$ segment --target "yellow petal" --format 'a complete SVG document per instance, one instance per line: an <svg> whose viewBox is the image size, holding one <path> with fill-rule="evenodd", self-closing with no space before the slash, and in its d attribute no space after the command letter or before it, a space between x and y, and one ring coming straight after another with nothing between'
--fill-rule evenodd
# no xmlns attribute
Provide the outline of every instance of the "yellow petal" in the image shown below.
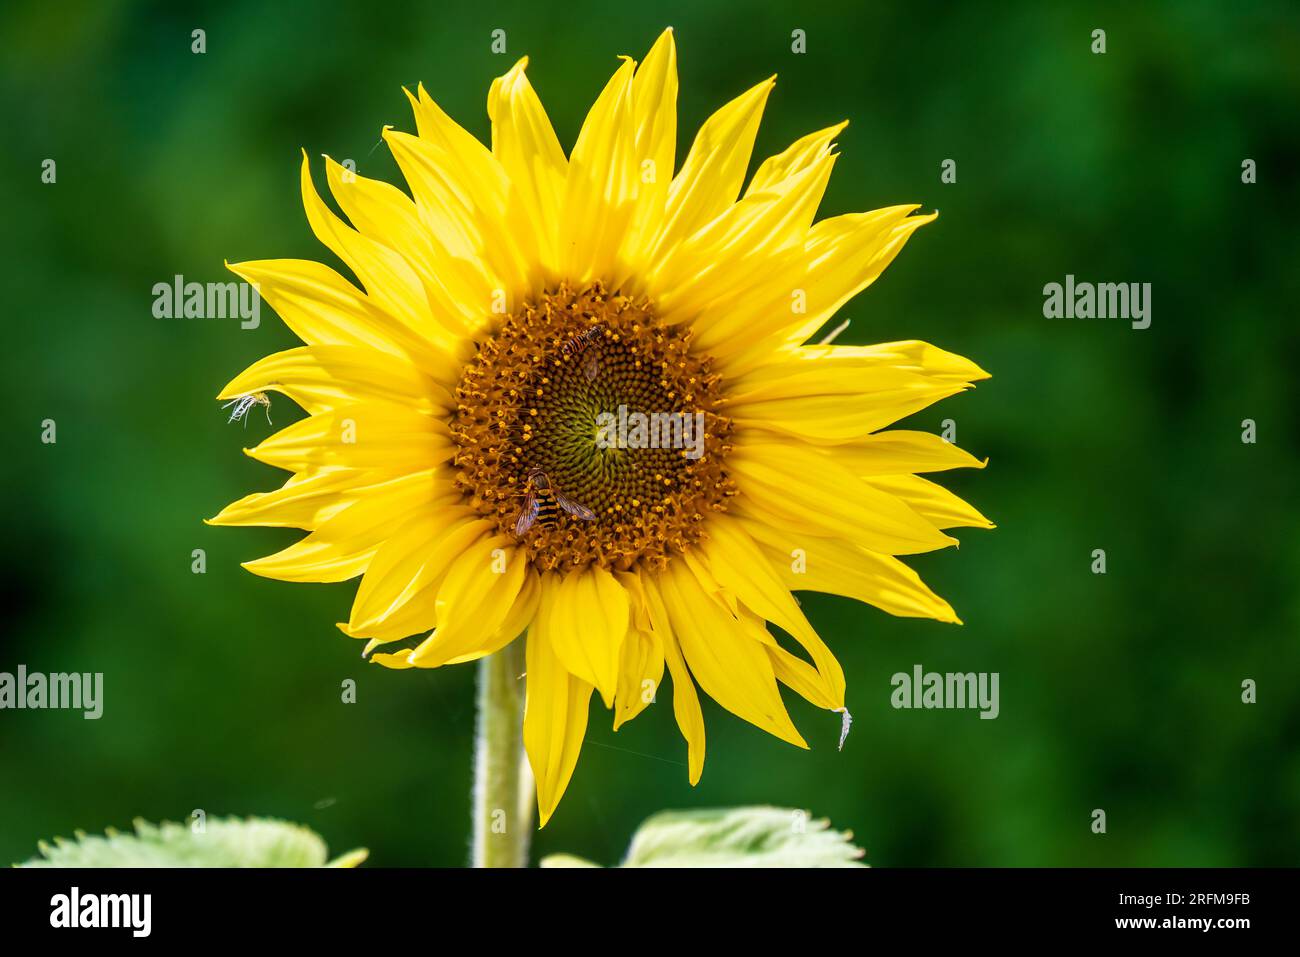
<svg viewBox="0 0 1300 957"><path fill-rule="evenodd" d="M843 706L843 695L833 697L826 680L813 665L785 650L768 630L766 620L741 605L735 613L741 630L762 645L771 662L774 675L778 682L786 685L816 706L828 710L837 710Z"/></svg>
<svg viewBox="0 0 1300 957"><path fill-rule="evenodd" d="M608 280L632 215L638 188L632 91L635 62L626 58L588 113L568 162L564 217L560 225L560 271L565 278L583 284L595 279Z"/></svg>
<svg viewBox="0 0 1300 957"><path fill-rule="evenodd" d="M851 528L856 539L881 554L915 554L957 544L897 498L867 484L837 462L834 457L803 443L764 444L748 440L738 444L726 461L742 492L738 502L743 510L780 517L780 524L806 529L812 534L836 536Z"/></svg>
<svg viewBox="0 0 1300 957"><path fill-rule="evenodd" d="M493 81L489 92L488 111L492 124L492 151L509 177L508 218L535 234L544 275L549 279L556 277L556 243L567 176L567 162L550 122L525 73L527 62L526 56L504 75Z"/></svg>
<svg viewBox="0 0 1300 957"><path fill-rule="evenodd" d="M700 348L710 352L729 376L735 377L770 360L774 349L800 344L820 328L846 302L876 280L902 248L909 236L920 226L932 220L934 216L907 216L916 206L898 206L867 213L835 217L818 222L808 232L803 248L793 248L781 264L773 264L761 282L754 284L743 298L728 299L706 309L694 321Z"/></svg>
<svg viewBox="0 0 1300 957"><path fill-rule="evenodd" d="M943 471L958 468L982 468L987 464L932 433L904 430L893 430L865 436L850 444L837 447L832 453L857 476L866 478L907 473Z"/></svg>
<svg viewBox="0 0 1300 957"><path fill-rule="evenodd" d="M524 725L524 745L536 780L540 827L547 823L567 787L578 759L588 720L589 699L593 689L592 685L572 675L557 656L545 633L534 624L527 637L526 660L527 674ZM545 605L547 584L543 583Z"/></svg>
<svg viewBox="0 0 1300 957"><path fill-rule="evenodd" d="M857 393L816 395L760 402L737 401L729 405L733 423L739 427L776 434L819 445L836 445L863 441L872 433L964 390L961 385L937 384L909 373L892 372L880 374L858 385Z"/></svg>
<svg viewBox="0 0 1300 957"><path fill-rule="evenodd" d="M482 305L490 294L490 284L482 272L467 260L455 257L436 241L432 232L422 220L418 206L396 187L378 180L372 180L343 167L326 155L327 180L332 193L347 217L361 234L398 253L419 279L428 300L430 316L441 328L434 337L463 337L483 325L488 315Z"/></svg>
<svg viewBox="0 0 1300 957"><path fill-rule="evenodd" d="M664 654L660 641L652 632L633 628L628 633L622 645L617 694L615 700L615 715L613 728L616 732L619 727L636 716L656 698L664 669Z"/></svg>
<svg viewBox="0 0 1300 957"><path fill-rule="evenodd" d="M828 155L792 176L743 199L666 254L646 281L661 321L671 323L687 321L711 310L727 310L734 302L745 302L753 288L767 280L775 268L779 269L789 248L801 249L829 180L836 157Z"/></svg>
<svg viewBox="0 0 1300 957"><path fill-rule="evenodd" d="M835 657L807 620L765 555L739 522L730 516L717 516L709 523L709 535L705 550L710 568L720 585L734 593L749 610L785 630L809 653L816 668L814 675L830 708L843 707L845 687L844 672Z"/></svg>
<svg viewBox="0 0 1300 957"><path fill-rule="evenodd" d="M705 758L706 742L704 722L696 688L672 629L668 614L658 587L652 579L642 578L645 606L655 634L660 642L672 681L674 715L688 748L688 778L693 787L701 778Z"/></svg>
<svg viewBox="0 0 1300 957"><path fill-rule="evenodd" d="M269 437L246 454L266 464L295 471L329 465L339 465L354 468L378 468L420 470L449 460L455 451L448 426L442 420L386 403L362 403L307 417Z"/></svg>
<svg viewBox="0 0 1300 957"><path fill-rule="evenodd" d="M873 486L904 501L914 511L941 529L960 527L993 528L993 523L973 507L948 490L919 476L911 475L871 476L866 481Z"/></svg>
<svg viewBox="0 0 1300 957"><path fill-rule="evenodd" d="M539 575L533 568L527 568L522 586L512 602L500 625L473 650L439 664L459 664L473 661L501 650L521 635L533 621L538 607L541 589ZM391 668L431 667L427 658L416 661L412 648L385 654L379 663ZM397 635L398 629L392 629L394 636L371 638L362 653L363 657L370 657L375 648L399 640L406 634ZM426 630L435 623L431 618L429 624L414 630ZM346 626L342 625L343 632L351 634ZM380 659L381 655L374 655L372 660Z"/></svg>
<svg viewBox="0 0 1300 957"><path fill-rule="evenodd" d="M518 294L528 287L538 266L537 241L530 231L514 228L507 218L509 179L497 158L478 140L450 119L420 86L418 98L409 93L419 130L418 138L386 128L384 136L409 185L424 222L437 244L451 257L453 273L442 277L450 293L461 288L467 306L483 307L481 291L485 286Z"/></svg>
<svg viewBox="0 0 1300 957"><path fill-rule="evenodd" d="M627 592L629 601L630 624L631 628L646 631L654 631L654 626L650 619L647 599L643 582L639 572L616 572L615 577L623 585Z"/></svg>
<svg viewBox="0 0 1300 957"><path fill-rule="evenodd" d="M678 82L673 34L670 27L662 33L636 71L633 81L633 104L635 128L635 168L638 187L633 214L627 228L615 274L610 277L611 287L644 293L639 283L647 270L654 239L663 219L675 161Z"/></svg>
<svg viewBox="0 0 1300 957"><path fill-rule="evenodd" d="M318 528L300 541L273 555L245 563L243 567L260 576L289 581L333 582L346 580L365 571L378 547L414 516L429 512L438 505L436 484L431 472L426 471L395 479L367 491L366 495L320 524Z"/></svg>
<svg viewBox="0 0 1300 957"><path fill-rule="evenodd" d="M514 640L534 621L539 605L541 590L539 573L530 567L526 569L524 582L505 617L494 633L489 636L473 651L449 660L448 664L464 663L497 652Z"/></svg>
<svg viewBox="0 0 1300 957"><path fill-rule="evenodd" d="M626 590L607 570L595 565L571 572L559 582L548 624L548 634L556 653L572 673L598 689L607 707L612 707L617 688L621 646L628 630L630 604Z"/></svg>
<svg viewBox="0 0 1300 957"><path fill-rule="evenodd" d="M308 158L304 151L301 172L303 200L309 223L317 238L347 264L363 285L369 298L391 315L442 350L450 350L458 346L458 337L434 320L424 288L415 272L399 252L348 227L322 201L313 184Z"/></svg>
<svg viewBox="0 0 1300 957"><path fill-rule="evenodd" d="M386 127L382 135L406 180L419 211L421 224L427 229L433 242L449 256L458 274L448 279L453 284L463 284L470 290L490 285L487 274L478 265L480 254L486 250L488 239L483 230L488 220L504 212L506 182L483 184L491 190L494 186L499 195L467 197L452 170L455 164L454 158L437 143ZM470 294L470 301L481 306L481 296ZM485 205L470 207L471 201Z"/></svg>
<svg viewBox="0 0 1300 957"><path fill-rule="evenodd" d="M416 667L409 661L409 651L401 651L392 653L376 653L369 656L369 660L392 670L407 670Z"/></svg>
<svg viewBox="0 0 1300 957"><path fill-rule="evenodd" d="M380 547L359 586L345 631L351 636L394 640L432 629L438 621L435 595L448 570L458 562L474 542L489 534L491 526L486 520L472 518L467 508L450 521L431 511L414 515Z"/></svg>
<svg viewBox="0 0 1300 957"><path fill-rule="evenodd" d="M765 523L739 518L741 523L761 545L789 589L837 594L870 604L896 616L930 618L952 623L960 623L951 606L927 587L913 570L898 559L872 552L852 543L835 538L812 536L802 531L785 530Z"/></svg>
<svg viewBox="0 0 1300 957"><path fill-rule="evenodd" d="M810 286L806 315L783 324L779 331L791 345L802 343L835 314L844 303L870 285L893 260L916 230L937 219L937 213L899 218L899 214L913 211L918 207L905 205L866 213L848 214L821 221L809 231L807 249L812 258L812 273L817 281Z"/></svg>
<svg viewBox="0 0 1300 957"><path fill-rule="evenodd" d="M500 214L504 207L504 191L508 184L507 176L492 152L475 137L452 120L436 103L421 84L418 88L418 96L407 94L413 108L420 140L436 152L446 173L446 181L466 213L489 212Z"/></svg>
<svg viewBox="0 0 1300 957"><path fill-rule="evenodd" d="M763 109L775 81L771 78L757 85L727 104L711 116L700 129L682 166L669 187L664 220L655 244L656 258L661 258L674 247L726 210L738 197L748 166Z"/></svg>
<svg viewBox="0 0 1300 957"><path fill-rule="evenodd" d="M990 378L990 374L969 359L919 340L906 340L861 346L813 344L802 348L798 351L812 361L827 361L839 364L852 364L863 370L887 367L913 372L933 378L964 382L972 382Z"/></svg>
<svg viewBox="0 0 1300 957"><path fill-rule="evenodd" d="M765 644L764 647L771 661L775 677L780 682L799 694L815 706L827 710L837 710L844 707L843 697L831 697L827 690L825 681L817 670L808 663L775 644Z"/></svg>
<svg viewBox="0 0 1300 957"><path fill-rule="evenodd" d="M215 517L205 521L209 525L287 527L310 530L362 497L367 489L398 476L386 472L326 467L293 474L278 490L250 494L227 506Z"/></svg>
<svg viewBox="0 0 1300 957"><path fill-rule="evenodd" d="M503 535L497 535L478 542L464 552L452 565L437 591L437 628L412 654L412 663L422 667L437 667L451 660L476 654L504 623L525 580L528 556Z"/></svg>
<svg viewBox="0 0 1300 957"><path fill-rule="evenodd" d="M674 562L658 577L658 587L674 634L693 675L705 692L726 709L779 738L803 748L808 747L792 723L781 700L770 660L761 642L755 640L723 606L706 594L690 571L680 562Z"/></svg>
<svg viewBox="0 0 1300 957"><path fill-rule="evenodd" d="M756 171L746 191L746 197L771 188L782 181L798 174L829 154L833 140L848 124L847 120L836 125L804 136L781 153L766 159Z"/></svg>
<svg viewBox="0 0 1300 957"><path fill-rule="evenodd" d="M268 260L228 264L227 268L256 287L262 299L270 305L293 332L309 345L362 347L406 358L444 386L455 386L461 371L461 364L448 352L439 348L375 305L362 293L331 269L316 262L297 260Z"/></svg>
<svg viewBox="0 0 1300 957"><path fill-rule="evenodd" d="M263 391L275 391L285 395L313 414L363 402L383 402L394 403L426 415L445 415L456 406L446 390L405 360L371 350L348 346L305 346L272 354L256 362L228 384L216 398L221 401Z"/></svg>
<svg viewBox="0 0 1300 957"><path fill-rule="evenodd" d="M806 345L793 349L773 351L767 362L739 376L729 384L728 401L738 403L820 395L851 395L880 375L913 375L934 385L963 386L990 376L969 360L920 341L904 341L871 346ZM901 383L915 380L895 379Z"/></svg>

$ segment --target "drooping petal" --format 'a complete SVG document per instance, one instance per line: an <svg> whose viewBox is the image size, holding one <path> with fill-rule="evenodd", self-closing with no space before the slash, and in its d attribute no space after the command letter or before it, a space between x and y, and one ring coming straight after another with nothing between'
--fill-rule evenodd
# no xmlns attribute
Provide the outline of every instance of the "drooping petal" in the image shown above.
<svg viewBox="0 0 1300 957"><path fill-rule="evenodd" d="M764 648L770 658L774 674L778 681L790 688L815 706L827 710L838 710L844 707L843 697L835 698L828 693L824 680L815 667L774 643L765 643ZM762 627L760 622L756 627Z"/></svg>
<svg viewBox="0 0 1300 957"><path fill-rule="evenodd" d="M461 656L447 660L444 664L457 664L469 662L500 651L517 638L533 621L538 605L540 593L539 575L533 569L527 569L524 583L511 605L504 619L495 632L486 638L478 648ZM410 649L393 652L371 654L374 648L400 639L392 638L376 638L370 640L362 654L373 662L394 670L405 670L426 665L415 663Z"/></svg>
<svg viewBox="0 0 1300 957"><path fill-rule="evenodd" d="M622 725L638 715L656 698L664 669L664 653L661 642L652 631L631 628L622 644L613 728L616 732Z"/></svg>
<svg viewBox="0 0 1300 957"><path fill-rule="evenodd" d="M644 605L655 634L659 639L672 680L674 715L688 748L688 779L693 787L701 778L705 758L706 742L705 729L702 712L694 682L673 632L670 620L657 584L653 579L642 576Z"/></svg>
<svg viewBox="0 0 1300 957"><path fill-rule="evenodd" d="M619 688L614 701L614 727L615 731L637 715L658 696L660 682L663 678L663 636L656 630L646 599L645 587L638 572L617 572L615 578L628 592L629 612L628 636L624 638L619 665Z"/></svg>
<svg viewBox="0 0 1300 957"><path fill-rule="evenodd" d="M549 637L548 593L554 582L543 582L543 595L538 617L527 635L526 662L527 671L524 725L524 744L536 781L540 826L545 826L568 785L579 756L588 721L589 700L594 686L572 674L556 654Z"/></svg>
<svg viewBox="0 0 1300 957"><path fill-rule="evenodd" d="M529 566L525 571L524 582L501 623L475 650L448 660L448 664L464 663L497 652L514 640L533 623L539 605L541 592L540 575Z"/></svg>
<svg viewBox="0 0 1300 957"><path fill-rule="evenodd" d="M607 707L612 707L617 690L621 645L628 632L630 605L626 590L607 570L593 564L590 568L572 571L559 581L548 627L551 643L556 653L572 673L598 689Z"/></svg>

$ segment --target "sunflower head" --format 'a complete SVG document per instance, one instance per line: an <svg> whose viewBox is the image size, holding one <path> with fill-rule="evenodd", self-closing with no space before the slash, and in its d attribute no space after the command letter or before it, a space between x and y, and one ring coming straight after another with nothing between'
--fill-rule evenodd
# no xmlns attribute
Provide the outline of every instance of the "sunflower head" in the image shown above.
<svg viewBox="0 0 1300 957"><path fill-rule="evenodd" d="M457 414L451 431L458 447L453 461L459 483L475 508L507 535L515 533L532 564L540 571L570 571L594 564L623 571L660 568L701 539L706 515L724 510L735 486L723 469L731 421L717 410L722 388L708 356L691 350L689 328L659 325L647 302L609 294L598 281L578 291L563 283L506 317L467 364L456 391ZM628 447L602 440L602 417L619 414L652 421L681 422L680 416L698 416L703 428L701 454L660 442ZM585 510L578 515L557 507L553 522L533 523L522 531L519 517L530 494L557 494Z"/></svg>
<svg viewBox="0 0 1300 957"><path fill-rule="evenodd" d="M537 781L542 824L551 815L576 766L594 691L613 712L615 728L647 707L667 670L673 710L688 744L690 781L700 779L705 739L697 686L738 716L801 748L807 746L784 709L781 685L832 712L845 710L845 675L792 596L792 589L843 594L899 615L958 620L898 557L955 544L945 529L991 524L973 508L918 473L982 464L937 436L888 426L987 375L971 362L916 340L858 347L810 342L846 301L872 283L927 217L909 205L815 220L843 124L810 134L746 173L771 79L741 94L706 120L677 169L676 51L667 30L640 65L626 57L596 100L571 151L564 152L520 61L489 89L490 146L455 124L420 87L410 98L417 132L383 131L410 192L359 176L326 158L325 177L347 223L320 200L304 155L301 184L310 227L355 275L356 283L317 263L284 259L235 264L306 345L260 360L221 391L223 401L278 391L309 413L248 452L293 474L281 488L244 497L213 518L214 524L291 526L309 533L295 545L245 566L259 575L294 581L361 580L344 634L363 640L370 659L397 670L469 661L526 640L525 744Z"/></svg>

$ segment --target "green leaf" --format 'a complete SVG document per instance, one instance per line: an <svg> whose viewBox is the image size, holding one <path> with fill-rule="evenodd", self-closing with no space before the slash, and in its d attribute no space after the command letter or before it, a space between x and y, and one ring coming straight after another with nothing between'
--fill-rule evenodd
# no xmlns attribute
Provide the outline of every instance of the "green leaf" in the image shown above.
<svg viewBox="0 0 1300 957"><path fill-rule="evenodd" d="M134 833L121 833L109 828L103 837L77 832L74 841L56 838L53 843L39 842L40 855L18 867L87 867L94 868L155 867L356 867L369 853L360 848L329 862L324 839L306 827L278 820L262 818L229 818L207 820L201 830L168 821L158 826L137 818Z"/></svg>
<svg viewBox="0 0 1300 957"><path fill-rule="evenodd" d="M826 819L813 819L806 811L764 806L679 812L660 812L645 821L633 838L622 867L756 868L761 867L861 867L862 850L851 843L852 833L831 830Z"/></svg>

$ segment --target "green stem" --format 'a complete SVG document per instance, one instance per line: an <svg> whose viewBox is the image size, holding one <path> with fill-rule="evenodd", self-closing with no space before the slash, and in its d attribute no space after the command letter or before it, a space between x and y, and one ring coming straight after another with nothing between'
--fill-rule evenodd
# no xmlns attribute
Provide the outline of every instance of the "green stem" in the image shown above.
<svg viewBox="0 0 1300 957"><path fill-rule="evenodd" d="M527 867L534 795L533 778L524 753L523 732L525 651L524 639L520 637L502 650L480 660L473 806L473 867Z"/></svg>

